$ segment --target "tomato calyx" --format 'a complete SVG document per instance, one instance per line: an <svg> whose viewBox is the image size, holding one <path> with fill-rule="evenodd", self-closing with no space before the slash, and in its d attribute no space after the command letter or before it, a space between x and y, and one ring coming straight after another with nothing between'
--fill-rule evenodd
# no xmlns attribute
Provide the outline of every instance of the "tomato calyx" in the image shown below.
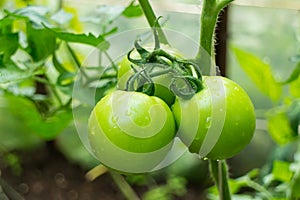
<svg viewBox="0 0 300 200"><path fill-rule="evenodd" d="M168 85L168 89L176 95L184 99L189 99L203 88L202 81L202 76L200 68L197 64L190 60L179 58L170 54L166 51L160 48L160 44L157 36L156 35L156 30L154 30L155 46L153 50L149 51L144 48L139 44L140 40L136 40L134 44L134 48L127 54L127 58L131 63L131 67L135 73L128 79L125 90L130 91L134 91L141 92L145 93L149 95L154 95L155 90L153 78L161 76L168 74L172 78ZM135 50L138 53L140 58L132 58L132 54Z"/></svg>

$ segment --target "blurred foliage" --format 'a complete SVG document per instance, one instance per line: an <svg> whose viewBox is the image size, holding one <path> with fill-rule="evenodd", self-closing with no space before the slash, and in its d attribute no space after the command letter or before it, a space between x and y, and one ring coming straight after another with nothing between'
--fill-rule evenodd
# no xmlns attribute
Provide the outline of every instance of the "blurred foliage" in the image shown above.
<svg viewBox="0 0 300 200"><path fill-rule="evenodd" d="M56 9L50 9L44 0L39 1L40 5L34 5L36 1L16 1L0 1L0 6L11 5L1 12L0 19L0 135L0 158L18 174L22 171L20 160L14 151L32 149L43 145L45 141L55 140L58 148L70 161L79 164L87 170L99 164L97 160L90 155L77 132L73 119L72 103L75 99L75 106L85 105L98 100L107 92L113 89L116 83L116 64L111 59L108 51L111 46L107 39L111 35L119 33L120 26L115 23L121 17L131 19L142 16L142 10L135 1L128 1L128 6L98 6L85 17L80 16L76 8L64 5ZM285 73L289 73L286 78L278 78L278 70L274 63L282 64L282 60L285 55L281 55L282 49L285 49L288 39L284 37L278 44L268 37L264 38L266 42L274 42L272 48L282 56L269 52L271 61L258 53L253 53L257 43L262 52L268 52L268 47L255 40L249 40L250 51L245 46L246 37L240 37L230 50L234 55L235 60L251 82L251 86L261 92L271 103L261 116L267 125L266 130L278 145L273 154L261 169L255 169L240 177L230 179L230 187L233 194L233 199L270 199L275 200L300 198L300 153L299 143L300 107L300 60L298 51L289 59L293 65ZM157 173L151 174L152 178L163 183L157 184L150 181L148 175L136 175L127 177L127 181L133 185L146 186L150 189L144 194L143 199L179 199L187 193L187 183L196 184L201 189L209 186L211 182L208 172L206 161L200 162L198 158L190 155L183 155L176 163ZM261 19L254 18L244 13L240 18L249 18L254 26L244 23L240 29L245 30L246 36L251 37L251 31L261 34L269 25ZM81 50L86 47L98 50L101 58L105 58L111 62L107 69L99 58L97 65L87 66L82 64L87 52ZM86 87L97 92L92 98L79 90L74 96L73 89L76 81L80 83L78 87ZM84 22L97 26L98 33L85 32ZM217 199L216 187L211 187L208 191L208 199ZM271 26L272 31L271 35L276 36L277 28L273 18ZM99 74L104 74L105 80L99 80ZM190 0L189 3L198 3L198 1Z"/></svg>

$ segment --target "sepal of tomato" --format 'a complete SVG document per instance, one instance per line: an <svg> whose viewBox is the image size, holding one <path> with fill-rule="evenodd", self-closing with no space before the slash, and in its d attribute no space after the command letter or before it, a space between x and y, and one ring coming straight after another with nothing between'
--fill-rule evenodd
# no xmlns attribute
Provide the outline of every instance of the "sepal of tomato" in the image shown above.
<svg viewBox="0 0 300 200"><path fill-rule="evenodd" d="M170 89L170 85L172 78L173 77L169 74L166 74L153 78L154 86L154 96L161 98L162 100L166 102L169 106L173 104L175 99L175 95L173 93ZM118 79L117 88L120 90L124 90L126 87L127 82L129 79L134 73L133 69L131 68L132 63L128 60L127 56L123 58L119 64L118 73ZM167 45L161 44L161 49L165 50L166 51L172 55L177 57L182 58L182 54L177 50ZM133 59L139 58L137 51L132 51L131 55ZM150 50L152 49L154 45L150 44L151 45L145 45L145 49ZM152 63L148 63L149 66Z"/></svg>

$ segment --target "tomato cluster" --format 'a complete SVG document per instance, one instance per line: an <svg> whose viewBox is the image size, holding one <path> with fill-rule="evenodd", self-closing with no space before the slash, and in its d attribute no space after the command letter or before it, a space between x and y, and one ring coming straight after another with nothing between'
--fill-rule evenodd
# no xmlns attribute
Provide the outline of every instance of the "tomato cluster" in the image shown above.
<svg viewBox="0 0 300 200"><path fill-rule="evenodd" d="M238 84L224 77L214 76L198 77L201 81L201 87L190 97L186 98L177 94L171 89L172 81L172 75L166 73L153 78L152 94L148 94L142 90L138 91L139 85L135 82L130 82L131 78L135 76L137 72L129 57L125 57L119 65L117 89L100 100L94 108L89 119L89 139L94 155L105 165L116 170L126 172L141 172L150 171L163 161L170 150L176 136L186 145L190 152L198 154L202 157L213 159L225 159L234 156L239 152L251 141L255 128L255 117L254 108L248 95ZM178 51L166 46L161 47L173 56L179 57ZM177 83L176 87L181 87L184 83ZM133 56L137 58L139 54L135 52ZM136 89L128 92L128 87ZM151 63L151 58L146 61ZM170 61L163 60L166 64ZM159 73L154 70L154 75ZM145 85L151 83L145 81Z"/></svg>

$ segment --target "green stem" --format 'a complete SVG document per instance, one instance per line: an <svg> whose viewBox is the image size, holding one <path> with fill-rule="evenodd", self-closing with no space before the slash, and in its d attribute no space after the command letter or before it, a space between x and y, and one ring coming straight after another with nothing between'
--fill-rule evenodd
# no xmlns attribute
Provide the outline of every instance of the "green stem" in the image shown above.
<svg viewBox="0 0 300 200"><path fill-rule="evenodd" d="M158 22L156 23L157 17L156 17L154 12L148 0L138 0L141 7L147 20L149 25L153 28L156 26L157 31L160 42L165 44L169 44L167 39Z"/></svg>
<svg viewBox="0 0 300 200"><path fill-rule="evenodd" d="M225 7L231 2L234 0L203 0L202 8L202 12L200 18L200 37L199 42L200 44L197 55L195 59L198 64L202 66L202 74L207 75L209 75L211 70L211 58L214 57L214 34L217 22L218 16L221 10ZM208 54L208 56L202 55L204 54Z"/></svg>
<svg viewBox="0 0 300 200"><path fill-rule="evenodd" d="M111 175L114 181L117 185L125 197L126 199L131 200L141 200L132 188L126 181L123 176L115 172L110 171L110 175Z"/></svg>
<svg viewBox="0 0 300 200"><path fill-rule="evenodd" d="M215 183L218 189L219 193L220 200L231 200L231 195L228 183L228 170L227 165L225 160L220 161L210 160L210 171L213 177Z"/></svg>

